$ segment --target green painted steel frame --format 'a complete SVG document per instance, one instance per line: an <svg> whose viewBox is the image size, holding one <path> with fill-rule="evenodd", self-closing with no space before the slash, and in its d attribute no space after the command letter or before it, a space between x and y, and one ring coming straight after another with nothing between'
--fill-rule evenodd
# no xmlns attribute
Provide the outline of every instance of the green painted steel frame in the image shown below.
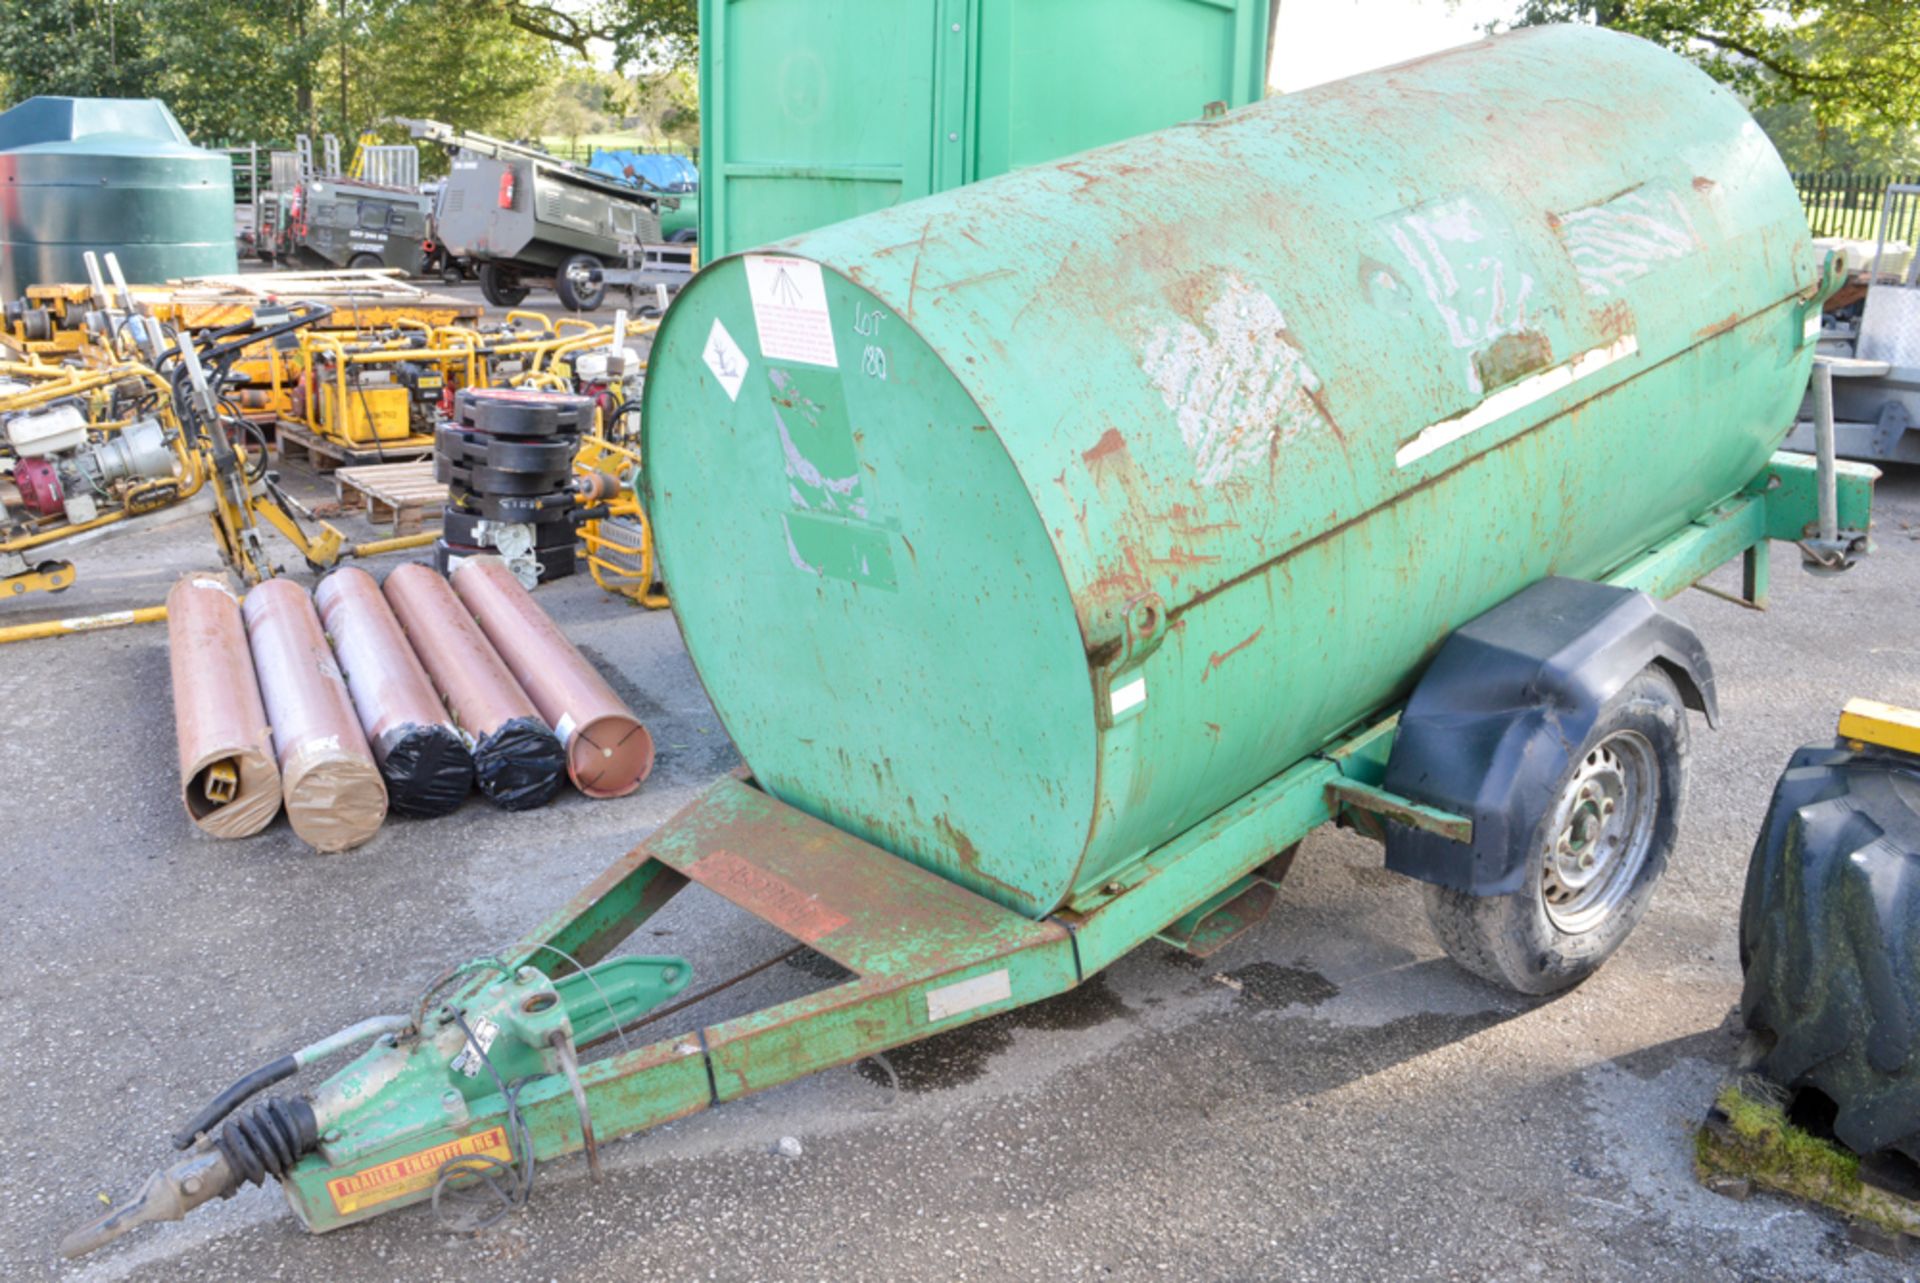
<svg viewBox="0 0 1920 1283"><path fill-rule="evenodd" d="M1064 992L1227 890L1311 830L1340 816L1342 794L1376 802L1399 713L1389 708L1190 829L1072 908L1036 922L773 800L739 776L719 782L504 955L510 966L534 965L556 977L572 970L559 951L589 965L603 957L690 881L701 882L850 968L855 976L844 983L712 1026L702 1026L589 1063L581 1072L596 1134L603 1141L649 1128L763 1089ZM1608 582L1670 597L1736 557L1747 556L1749 590L1770 539L1799 540L1816 514L1813 460L1782 452L1745 490L1615 570ZM505 1103L495 1094L459 1124L423 1131L337 1168L316 1154L300 1163L285 1184L289 1201L308 1228L323 1231L427 1198L426 1189L347 1217L333 1211L326 1182L505 1123ZM576 1105L563 1078L532 1081L518 1099L539 1161L578 1151L583 1143ZM1877 469L1842 463L1836 471L1841 523L1865 530ZM461 992L470 997L489 981L481 975Z"/></svg>

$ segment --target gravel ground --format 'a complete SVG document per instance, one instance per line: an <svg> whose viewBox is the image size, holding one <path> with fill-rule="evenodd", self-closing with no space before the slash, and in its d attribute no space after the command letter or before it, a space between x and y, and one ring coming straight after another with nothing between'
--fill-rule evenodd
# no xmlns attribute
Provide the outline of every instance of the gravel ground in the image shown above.
<svg viewBox="0 0 1920 1283"><path fill-rule="evenodd" d="M572 795L536 814L506 815L478 801L440 821L395 821L357 852L316 857L280 822L256 840L202 840L178 814L163 628L141 628L8 648L0 659L0 702L10 713L0 838L0 901L19 962L0 998L0 1174L0 1274L9 1279L1215 1279L1892 1280L1911 1271L1851 1245L1834 1219L1767 1196L1737 1204L1700 1191L1688 1173L1689 1135L1737 1045L1735 922L1744 863L1774 777L1795 745L1826 738L1847 695L1920 702L1920 471L1882 483L1876 554L1846 578L1812 579L1776 547L1773 609L1764 616L1696 592L1680 601L1716 660L1727 726L1715 734L1696 718L1690 815L1663 890L1634 938L1593 982L1552 1002L1522 1002L1470 979L1444 960L1426 928L1416 887L1382 871L1377 847L1332 830L1311 837L1272 918L1203 966L1159 945L1142 948L1078 993L898 1052L901 1088L837 1070L603 1149L611 1180L593 1187L577 1158L545 1165L528 1211L478 1239L448 1236L418 1207L322 1238L304 1235L274 1190L255 1189L66 1266L53 1244L168 1158L164 1135L236 1072L364 1015L402 1008L443 965L508 943L736 762L667 616L633 609L580 579L544 588L540 598L655 727L661 768L638 796L600 804ZM211 544L197 520L79 553L79 584L62 598L8 607L9 621L155 602L176 574L212 563ZM701 892L654 921L648 951L681 951L712 977L776 953L783 938ZM730 1000L756 1006L816 982L778 967Z"/></svg>

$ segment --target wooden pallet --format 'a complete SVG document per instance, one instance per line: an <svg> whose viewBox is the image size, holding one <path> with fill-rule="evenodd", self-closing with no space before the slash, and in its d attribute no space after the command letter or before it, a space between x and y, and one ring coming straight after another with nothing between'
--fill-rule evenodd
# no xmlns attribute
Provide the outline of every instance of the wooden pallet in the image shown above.
<svg viewBox="0 0 1920 1283"><path fill-rule="evenodd" d="M350 445L314 434L303 425L282 417L276 423L278 456L283 461L304 459L315 472L325 474L343 467L392 463L431 458L434 448L433 437L424 435L411 436L402 441L382 443L378 449L368 446Z"/></svg>
<svg viewBox="0 0 1920 1283"><path fill-rule="evenodd" d="M437 520L447 501L447 486L434 478L432 460L343 467L333 472L342 511L362 510L369 522L377 527L390 524L394 537L418 532L429 518Z"/></svg>

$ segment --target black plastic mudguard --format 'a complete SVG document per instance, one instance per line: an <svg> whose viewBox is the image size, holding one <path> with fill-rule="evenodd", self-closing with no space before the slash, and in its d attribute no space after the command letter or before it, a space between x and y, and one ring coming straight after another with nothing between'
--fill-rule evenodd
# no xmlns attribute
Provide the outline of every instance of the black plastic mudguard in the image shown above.
<svg viewBox="0 0 1920 1283"><path fill-rule="evenodd" d="M1408 876L1473 895L1505 895L1520 889L1533 831L1554 800L1555 789L1607 700L1650 663L1660 665L1675 682L1685 704L1718 725L1714 676L1703 646L1687 622L1645 593L1582 580L1550 576L1454 631L1419 680L1402 716L1382 786L1395 794L1467 817L1473 824L1473 840L1467 844L1387 821L1386 866Z"/></svg>

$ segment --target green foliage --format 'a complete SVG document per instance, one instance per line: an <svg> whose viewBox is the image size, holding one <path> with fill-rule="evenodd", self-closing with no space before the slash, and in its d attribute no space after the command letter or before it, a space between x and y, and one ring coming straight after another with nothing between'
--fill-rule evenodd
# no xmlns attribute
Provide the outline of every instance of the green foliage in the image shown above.
<svg viewBox="0 0 1920 1283"><path fill-rule="evenodd" d="M549 38L526 29L507 0L0 0L0 90L8 103L37 94L161 98L200 142L287 141L295 134L330 131L350 139L378 121L400 116L430 117L482 132L534 133L555 79L563 70L562 50Z"/></svg>
<svg viewBox="0 0 1920 1283"><path fill-rule="evenodd" d="M1855 135L1820 122L1809 103L1802 100L1757 107L1755 117L1775 145L1789 169L1797 173L1920 174L1920 127L1910 127L1881 136Z"/></svg>
<svg viewBox="0 0 1920 1283"><path fill-rule="evenodd" d="M1841 5L1825 0L1523 0L1515 25L1586 21L1634 34L1681 52L1763 110L1801 105L1813 130L1825 131L1827 139L1880 147L1909 145L1920 116L1920 7L1911 0L1855 0Z"/></svg>
<svg viewBox="0 0 1920 1283"><path fill-rule="evenodd" d="M586 58L596 42L611 46L616 67L689 66L696 56L698 45L698 0L565 0L475 0L472 8L493 8L521 29Z"/></svg>

